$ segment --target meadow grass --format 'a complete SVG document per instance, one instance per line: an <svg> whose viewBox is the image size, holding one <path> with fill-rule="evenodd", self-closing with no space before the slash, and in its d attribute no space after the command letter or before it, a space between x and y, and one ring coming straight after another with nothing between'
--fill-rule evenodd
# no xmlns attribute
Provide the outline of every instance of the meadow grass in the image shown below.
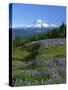
<svg viewBox="0 0 68 90"><path fill-rule="evenodd" d="M13 52L12 53L12 58L13 58L17 60L25 58L24 57L29 55L29 52L23 48L14 48Z"/></svg>
<svg viewBox="0 0 68 90"><path fill-rule="evenodd" d="M46 48L42 48L39 50L39 54L37 55L42 56L48 57L49 56L54 56L52 57L57 56L57 57L60 56L65 56L66 54L66 45L64 44L60 45L57 45L53 47Z"/></svg>
<svg viewBox="0 0 68 90"><path fill-rule="evenodd" d="M57 66L58 67L56 63L56 60L55 61L51 66L51 68L50 72L46 69L48 69L48 64L45 62L48 60L44 59L43 62L45 63L41 64L43 63L37 64L39 63L32 65L34 64L29 64L29 61L34 61L32 60L27 61L27 63L23 63L26 61L23 61L23 60L26 56L29 58L28 56L32 54L27 50L23 48L18 48L20 47L16 48L13 50L13 54L12 67L12 75L13 81L14 81L16 82L12 85L14 86L27 85L35 85L46 84L50 84L50 83L52 84L63 83L65 80L66 79L64 75L65 75L65 73L64 69L62 68L64 70L60 70L62 71L60 76L61 76L59 80L52 80L54 79L52 76L55 68L55 70L57 70ZM41 48L38 50L38 54L37 57L50 57L48 56L57 57L65 57L66 55L66 45L64 44L60 45L58 45L51 47L45 48ZM46 70L44 72L44 68L45 66ZM59 76L54 76L54 77L58 77ZM16 60L14 59L15 57L16 59ZM40 60L39 58L38 62ZM35 72L36 69L37 72ZM39 72L39 74L36 73ZM21 59L22 59L22 61L20 60ZM56 64L56 67L55 65ZM34 75L33 73L34 72Z"/></svg>

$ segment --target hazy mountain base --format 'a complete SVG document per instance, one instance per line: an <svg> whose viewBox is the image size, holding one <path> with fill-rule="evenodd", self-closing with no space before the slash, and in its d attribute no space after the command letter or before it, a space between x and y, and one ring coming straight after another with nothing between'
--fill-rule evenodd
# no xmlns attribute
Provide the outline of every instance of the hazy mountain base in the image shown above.
<svg viewBox="0 0 68 90"><path fill-rule="evenodd" d="M13 82L12 81L13 86L21 86L36 85L51 84L56 84L65 83L66 81L66 55L65 39L49 39L45 40L41 40L41 44L40 49L39 47L36 54L33 49L33 51L31 51L27 50L33 46L31 45L33 45L37 42L31 44L31 43L27 45L25 45L25 47L18 47L14 49L13 50L12 70ZM27 47L28 49L24 48ZM32 52L33 54L30 53Z"/></svg>

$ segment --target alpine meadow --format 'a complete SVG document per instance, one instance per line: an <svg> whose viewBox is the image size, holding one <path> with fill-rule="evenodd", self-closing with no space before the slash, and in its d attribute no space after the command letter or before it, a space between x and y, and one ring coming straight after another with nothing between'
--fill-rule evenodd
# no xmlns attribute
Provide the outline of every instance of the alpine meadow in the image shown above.
<svg viewBox="0 0 68 90"><path fill-rule="evenodd" d="M12 6L12 21L10 21L9 26L9 30L11 34L12 32L12 56L12 68L11 66L12 74L12 86L25 86L44 85L57 84L61 84L66 83L66 7L64 6L56 6L46 5L22 4L14 3L9 5L9 11L11 6ZM9 15L9 18L11 18L11 15ZM11 24L12 22L12 26Z"/></svg>

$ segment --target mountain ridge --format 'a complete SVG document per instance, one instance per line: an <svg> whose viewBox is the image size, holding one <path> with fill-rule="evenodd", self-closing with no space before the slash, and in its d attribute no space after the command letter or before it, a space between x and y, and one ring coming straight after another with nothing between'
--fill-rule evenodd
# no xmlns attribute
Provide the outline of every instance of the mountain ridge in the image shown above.
<svg viewBox="0 0 68 90"><path fill-rule="evenodd" d="M46 22L40 19L33 21L32 23L21 27L13 27L16 28L20 29L33 28L48 28L59 27L57 25Z"/></svg>

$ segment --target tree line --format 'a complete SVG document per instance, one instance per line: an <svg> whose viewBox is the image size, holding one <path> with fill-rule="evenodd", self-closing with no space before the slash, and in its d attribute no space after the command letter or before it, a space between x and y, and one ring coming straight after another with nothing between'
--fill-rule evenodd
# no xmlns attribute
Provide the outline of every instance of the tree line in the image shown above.
<svg viewBox="0 0 68 90"><path fill-rule="evenodd" d="M13 47L23 46L25 43L29 43L29 42L41 40L51 38L66 38L66 26L63 22L59 27L55 28L51 28L51 30L47 32L43 32L37 33L33 35L29 36L16 36L14 40L13 41Z"/></svg>

